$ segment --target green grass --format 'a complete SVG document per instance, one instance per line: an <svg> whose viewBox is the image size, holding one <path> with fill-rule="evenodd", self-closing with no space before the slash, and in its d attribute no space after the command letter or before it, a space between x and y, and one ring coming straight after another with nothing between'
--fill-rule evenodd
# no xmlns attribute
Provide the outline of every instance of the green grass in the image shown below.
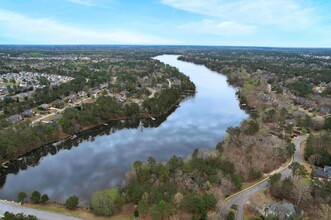
<svg viewBox="0 0 331 220"><path fill-rule="evenodd" d="M303 182L307 184L308 185L312 185L313 182L312 181L309 177L305 177L304 179L303 177Z"/></svg>
<svg viewBox="0 0 331 220"><path fill-rule="evenodd" d="M243 88L244 91L248 91L252 89L253 87L254 89L254 85L249 82L245 82Z"/></svg>
<svg viewBox="0 0 331 220"><path fill-rule="evenodd" d="M14 83L10 82L0 82L0 84L12 86L10 85L19 85L19 82Z"/></svg>
<svg viewBox="0 0 331 220"><path fill-rule="evenodd" d="M57 207L53 206L43 205L34 205L33 208L44 211L47 211L59 214L67 215L77 217L78 217L80 216L76 213L68 211L70 210L65 210L62 208Z"/></svg>

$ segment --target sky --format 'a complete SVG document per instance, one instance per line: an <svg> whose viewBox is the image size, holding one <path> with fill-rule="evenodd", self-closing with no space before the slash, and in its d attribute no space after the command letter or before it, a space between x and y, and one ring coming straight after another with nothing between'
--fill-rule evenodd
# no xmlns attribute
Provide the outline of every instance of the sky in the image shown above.
<svg viewBox="0 0 331 220"><path fill-rule="evenodd" d="M0 0L0 44L116 44L171 45L207 45L230 46L260 46L283 47L331 47L331 14L329 10L331 6L331 0Z"/></svg>

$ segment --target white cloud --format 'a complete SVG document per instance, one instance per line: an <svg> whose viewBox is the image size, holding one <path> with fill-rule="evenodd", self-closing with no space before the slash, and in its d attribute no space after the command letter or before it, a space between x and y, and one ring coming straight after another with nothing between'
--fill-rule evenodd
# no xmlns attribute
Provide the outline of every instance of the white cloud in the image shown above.
<svg viewBox="0 0 331 220"><path fill-rule="evenodd" d="M0 9L0 27L1 31L0 36L5 37L29 44L173 44L177 42L148 35L120 29L112 30L96 30L78 27L61 23L47 18L32 18L16 13Z"/></svg>
<svg viewBox="0 0 331 220"><path fill-rule="evenodd" d="M250 35L256 32L256 26L245 25L230 21L227 21L218 23L214 21L209 19L205 19L205 20L198 22L193 22L186 24L180 26L181 29L188 32L200 34L210 34L224 36L230 37L231 36L237 36Z"/></svg>
<svg viewBox="0 0 331 220"><path fill-rule="evenodd" d="M93 0L66 0L73 3L82 5L87 6L91 6L95 5Z"/></svg>
<svg viewBox="0 0 331 220"><path fill-rule="evenodd" d="M162 3L177 9L179 9L195 13L240 23L245 23L257 25L276 25L287 30L306 29L314 24L319 19L314 13L314 9L311 7L306 7L302 5L302 1L298 0L223 0L162 0Z"/></svg>

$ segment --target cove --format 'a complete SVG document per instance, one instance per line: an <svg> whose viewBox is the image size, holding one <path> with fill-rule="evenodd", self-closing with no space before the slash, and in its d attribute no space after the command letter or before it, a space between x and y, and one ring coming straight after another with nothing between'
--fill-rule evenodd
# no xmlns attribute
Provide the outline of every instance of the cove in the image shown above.
<svg viewBox="0 0 331 220"><path fill-rule="evenodd" d="M169 116L156 121L146 120L142 122L138 121L124 122L116 122L84 132L74 139L41 148L23 157L10 171L7 175L2 175L0 179L0 198L16 200L18 192L25 192L29 194L35 189L43 194L47 193L52 201L63 202L68 196L77 195L80 199L80 204L88 206L93 192L121 184L125 178L125 173L130 170L133 162L137 160L146 161L150 155L160 161L168 160L174 155L184 157L192 153L194 148L213 148L224 138L227 127L240 125L241 121L247 118L246 113L240 109L238 100L235 94L236 89L228 84L224 75L210 70L204 66L178 60L178 55L162 55L154 58L166 64L176 67L181 72L188 76L196 86L197 94L184 100L180 104Z"/></svg>

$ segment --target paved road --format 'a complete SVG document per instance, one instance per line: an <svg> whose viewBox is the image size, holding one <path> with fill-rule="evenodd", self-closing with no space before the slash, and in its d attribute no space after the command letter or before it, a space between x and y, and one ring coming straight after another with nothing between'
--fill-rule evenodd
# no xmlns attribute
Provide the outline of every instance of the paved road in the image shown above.
<svg viewBox="0 0 331 220"><path fill-rule="evenodd" d="M4 213L7 211L17 214L19 213L23 213L26 215L32 215L37 216L38 219L43 220L80 220L82 219L63 215L62 215L50 212L38 210L21 206L20 204L6 201L0 200L0 216L5 214Z"/></svg>
<svg viewBox="0 0 331 220"><path fill-rule="evenodd" d="M303 161L302 160L302 156L301 158L302 152L300 150L300 146L302 142L303 142L307 139L309 135L303 135L305 136L301 136L294 140L293 142L295 145L296 150L294 156L294 161L300 163L300 165Z"/></svg>
<svg viewBox="0 0 331 220"><path fill-rule="evenodd" d="M237 205L237 211L236 220L242 220L244 216L244 212L243 209L245 204L250 197L257 193L265 190L269 187L267 182L268 178L266 178L255 185L251 188L247 190L244 190L236 194L227 201L226 200L225 210L229 210L232 205L235 204ZM301 143L307 139L308 135L304 135L297 138L292 141L295 145L296 150L293 159L294 162L298 162L301 163L302 161L300 151L300 147ZM291 175L291 171L288 167L283 168L276 172L274 173L281 173L283 178L287 177ZM223 212L224 213L228 211Z"/></svg>

